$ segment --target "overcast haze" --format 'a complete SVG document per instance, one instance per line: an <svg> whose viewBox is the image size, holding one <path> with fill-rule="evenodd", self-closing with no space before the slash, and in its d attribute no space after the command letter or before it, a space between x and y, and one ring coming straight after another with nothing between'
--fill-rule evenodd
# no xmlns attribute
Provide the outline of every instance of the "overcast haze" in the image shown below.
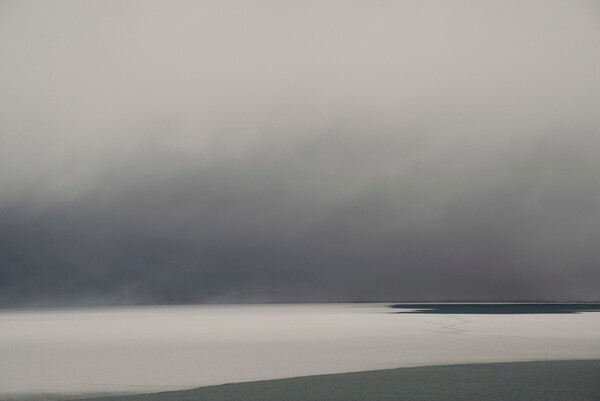
<svg viewBox="0 0 600 401"><path fill-rule="evenodd" d="M0 306L32 306L218 302L476 300L599 300L600 290L600 3L595 1L106 1L0 2Z"/></svg>

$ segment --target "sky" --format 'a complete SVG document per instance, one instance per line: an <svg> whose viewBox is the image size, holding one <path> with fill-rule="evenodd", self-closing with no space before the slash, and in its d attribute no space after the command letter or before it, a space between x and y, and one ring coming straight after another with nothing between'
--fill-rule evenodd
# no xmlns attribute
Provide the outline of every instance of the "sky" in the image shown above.
<svg viewBox="0 0 600 401"><path fill-rule="evenodd" d="M600 4L596 1L468 1L464 0L398 1L57 1L0 1L0 307L18 307L251 302L317 302L467 300L600 300Z"/></svg>

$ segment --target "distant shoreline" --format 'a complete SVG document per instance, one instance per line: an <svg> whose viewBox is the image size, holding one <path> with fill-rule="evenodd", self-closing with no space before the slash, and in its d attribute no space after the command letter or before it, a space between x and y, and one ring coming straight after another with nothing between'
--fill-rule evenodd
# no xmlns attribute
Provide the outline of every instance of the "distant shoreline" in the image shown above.
<svg viewBox="0 0 600 401"><path fill-rule="evenodd" d="M203 387L198 389L136 395L89 398L84 400L105 401L245 401L255 400L285 401L352 401L369 400L386 401L409 400L413 401L452 400L546 400L551 401L572 400L585 401L600 400L600 359L587 360L543 361L448 365L390 369L350 373L331 374L227 384Z"/></svg>
<svg viewBox="0 0 600 401"><path fill-rule="evenodd" d="M579 300L555 300L551 301L539 300L470 300L419 300L403 301L393 300L355 301L324 301L304 302L300 301L278 302L231 302L215 303L211 302L201 303L155 303L147 303L137 304L133 303L115 304L99 304L81 305L61 304L41 306L22 305L0 306L0 314L6 313L51 312L79 311L84 310L88 311L101 310L124 310L134 308L166 308L172 308L223 307L284 306L311 306L320 305L324 306L339 305L375 305L375 304L392 306L397 305L447 304L452 305L457 304L476 305L480 304L487 305L600 305L600 300L583 301Z"/></svg>

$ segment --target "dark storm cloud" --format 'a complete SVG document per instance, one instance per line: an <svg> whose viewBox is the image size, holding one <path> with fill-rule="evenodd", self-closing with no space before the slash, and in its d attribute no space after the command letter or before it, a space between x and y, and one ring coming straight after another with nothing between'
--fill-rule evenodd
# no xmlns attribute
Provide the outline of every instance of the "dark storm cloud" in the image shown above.
<svg viewBox="0 0 600 401"><path fill-rule="evenodd" d="M205 3L116 2L43 4L6 2L0 18L0 53L9 61L1 66L0 175L0 305L27 305L282 301L596 299L600 296L600 254L596 245L600 236L600 120L595 110L600 99L598 10L589 2L433 2L425 4L409 2Z"/></svg>

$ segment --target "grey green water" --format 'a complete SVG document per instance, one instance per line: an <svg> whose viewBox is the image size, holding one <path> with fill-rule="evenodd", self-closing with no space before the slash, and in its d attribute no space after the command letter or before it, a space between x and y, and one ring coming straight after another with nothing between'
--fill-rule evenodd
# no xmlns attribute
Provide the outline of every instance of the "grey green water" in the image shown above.
<svg viewBox="0 0 600 401"><path fill-rule="evenodd" d="M566 361L503 363L406 368L377 371L316 376L215 386L192 390L133 396L100 398L95 401L254 401L258 400L281 401L434 401L463 401L467 400L488 401L600 401L600 360L584 361Z"/></svg>

